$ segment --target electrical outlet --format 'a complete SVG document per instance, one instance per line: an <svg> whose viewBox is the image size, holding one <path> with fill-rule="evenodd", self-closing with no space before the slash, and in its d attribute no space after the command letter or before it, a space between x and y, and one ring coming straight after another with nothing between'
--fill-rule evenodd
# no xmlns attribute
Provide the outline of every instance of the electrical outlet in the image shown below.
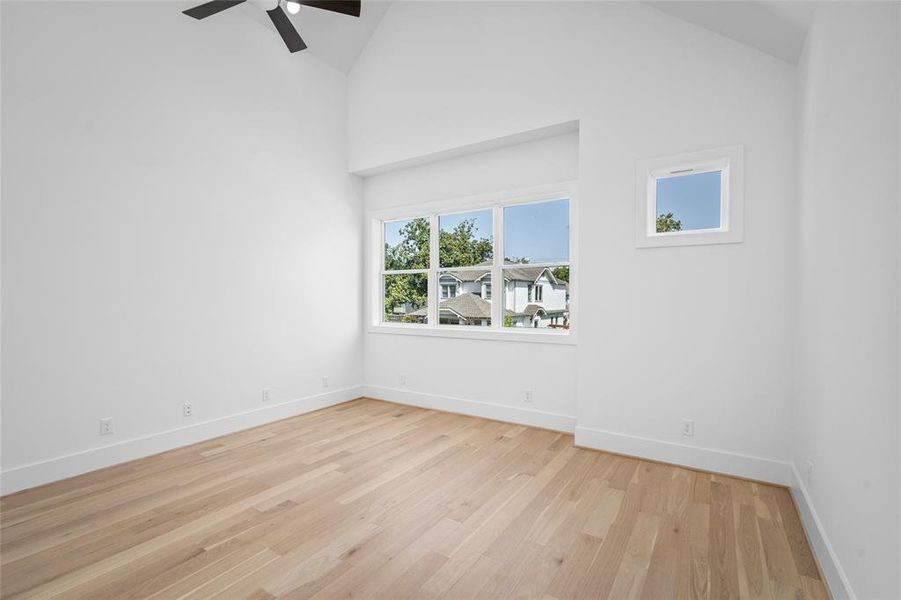
<svg viewBox="0 0 901 600"><path fill-rule="evenodd" d="M193 406L191 402L184 402L183 405L183 416L186 417L191 417L193 414Z"/></svg>
<svg viewBox="0 0 901 600"><path fill-rule="evenodd" d="M399 385L402 386L406 386L407 382L407 380L406 375L400 375L399 380Z"/></svg>
<svg viewBox="0 0 901 600"><path fill-rule="evenodd" d="M109 435L113 433L113 418L104 418L100 420L100 435Z"/></svg>
<svg viewBox="0 0 901 600"><path fill-rule="evenodd" d="M533 403L533 391L531 390L525 390L524 393L524 402L529 404Z"/></svg>
<svg viewBox="0 0 901 600"><path fill-rule="evenodd" d="M694 421L690 419L684 419L682 423L682 435L686 437L694 437Z"/></svg>
<svg viewBox="0 0 901 600"><path fill-rule="evenodd" d="M262 391L262 402L269 402L271 399L271 389L269 388L263 388Z"/></svg>
<svg viewBox="0 0 901 600"><path fill-rule="evenodd" d="M807 460L806 463L806 473L805 473L807 485L810 485L812 480L814 468L814 464L812 460Z"/></svg>
<svg viewBox="0 0 901 600"><path fill-rule="evenodd" d="M327 376L323 376L322 379L322 385L324 388L328 388L329 386L329 380Z"/></svg>

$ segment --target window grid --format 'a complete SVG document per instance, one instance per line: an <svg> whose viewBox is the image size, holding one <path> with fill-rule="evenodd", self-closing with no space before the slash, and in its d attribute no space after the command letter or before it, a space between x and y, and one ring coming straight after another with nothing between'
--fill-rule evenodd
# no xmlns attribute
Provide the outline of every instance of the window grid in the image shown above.
<svg viewBox="0 0 901 600"><path fill-rule="evenodd" d="M451 271L484 270L485 266L440 267L440 215L455 214L463 211L441 211L425 216L397 219L387 219L379 221L381 240L380 246L381 252L379 277L381 281L379 303L381 307L381 314L385 315L385 277L389 275L412 274L427 274L428 287L427 296L428 310L426 324L417 324L416 327L439 325L439 304L443 296L439 281L442 274ZM411 220L417 218L429 218L429 268L390 270L385 269L385 223L401 220ZM504 297L505 286L504 272L518 266L504 264L504 207L538 204L567 199L572 202L571 196L566 195L524 202L497 204L491 206L493 220L493 241L492 264L490 268L491 281L502 281L501 293L497 302L491 301L490 325L477 329L503 330L506 299ZM560 261L528 263L528 267L545 267L551 269L559 267L572 268L572 204L569 209L570 237L569 235L570 257L569 261ZM491 284L488 283L486 292L488 296L486 299L492 299ZM483 210L485 206L468 209L473 212ZM517 331L527 331L531 328L517 328ZM528 293L531 301L532 292Z"/></svg>

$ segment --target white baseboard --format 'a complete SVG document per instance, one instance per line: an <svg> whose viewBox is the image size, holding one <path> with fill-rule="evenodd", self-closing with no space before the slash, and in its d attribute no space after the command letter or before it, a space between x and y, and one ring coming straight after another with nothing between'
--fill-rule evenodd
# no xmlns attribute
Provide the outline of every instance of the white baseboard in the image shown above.
<svg viewBox="0 0 901 600"><path fill-rule="evenodd" d="M575 430L575 443L580 446L708 471L787 486L791 485L792 480L790 463L725 451L687 445L578 426Z"/></svg>
<svg viewBox="0 0 901 600"><path fill-rule="evenodd" d="M791 486L791 491L797 507L806 533L814 554L834 600L856 600L857 598L822 525L803 480L794 464L792 464L793 480Z"/></svg>
<svg viewBox="0 0 901 600"><path fill-rule="evenodd" d="M570 433L574 431L576 419L572 416L532 409L513 407L491 403L381 386L366 385L362 387L364 395L371 398L420 407L525 425Z"/></svg>
<svg viewBox="0 0 901 600"><path fill-rule="evenodd" d="M286 402L263 407L149 435L9 469L0 473L0 493L7 494L162 452L315 410L349 401L363 395L361 386L353 386Z"/></svg>

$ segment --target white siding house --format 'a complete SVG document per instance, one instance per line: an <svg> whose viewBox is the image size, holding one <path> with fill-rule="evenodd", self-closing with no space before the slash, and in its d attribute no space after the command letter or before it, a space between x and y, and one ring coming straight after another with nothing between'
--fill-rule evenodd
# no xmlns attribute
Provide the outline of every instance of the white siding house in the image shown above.
<svg viewBox="0 0 901 600"><path fill-rule="evenodd" d="M505 312L505 325L516 327L568 327L568 282L558 279L549 267L534 267L526 265L504 267L503 299ZM491 281L491 271L487 269L444 271L438 279L439 309L439 323L452 324L486 326L490 324L491 302L497 299ZM409 314L423 319L428 311L423 307Z"/></svg>

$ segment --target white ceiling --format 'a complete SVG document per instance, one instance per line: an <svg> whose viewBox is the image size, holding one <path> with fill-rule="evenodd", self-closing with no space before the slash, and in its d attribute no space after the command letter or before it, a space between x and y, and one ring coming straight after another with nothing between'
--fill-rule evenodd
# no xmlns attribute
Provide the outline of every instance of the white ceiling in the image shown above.
<svg viewBox="0 0 901 600"><path fill-rule="evenodd" d="M750 46L793 64L797 64L816 5L815 1L787 0L738 0L734 1L660 0L650 0L646 3L662 11Z"/></svg>
<svg viewBox="0 0 901 600"><path fill-rule="evenodd" d="M816 5L814 0L647 0L646 4L676 17L738 41L793 64L798 60ZM310 7L302 7L298 15L289 15L308 46L307 51L343 72L348 72L378 26L392 0L363 0L361 14L359 18ZM277 34L264 11L274 5L275 0L252 0L232 10L272 30L277 40ZM192 1L191 5L203 3Z"/></svg>
<svg viewBox="0 0 901 600"><path fill-rule="evenodd" d="M302 6L299 13L295 15L288 15L308 47L304 52L312 53L327 63L345 73L349 71L380 22L390 3L388 0L362 0L361 14L359 18L316 8ZM275 6L275 0L252 0L227 11L234 17L247 18L271 30L276 43L280 43L278 34L265 11ZM189 5L203 4L203 0L199 0Z"/></svg>
<svg viewBox="0 0 901 600"><path fill-rule="evenodd" d="M378 26L389 4L386 0L362 0L360 17L356 18L316 8L302 7L300 13L291 17L312 53L343 72L348 72Z"/></svg>

